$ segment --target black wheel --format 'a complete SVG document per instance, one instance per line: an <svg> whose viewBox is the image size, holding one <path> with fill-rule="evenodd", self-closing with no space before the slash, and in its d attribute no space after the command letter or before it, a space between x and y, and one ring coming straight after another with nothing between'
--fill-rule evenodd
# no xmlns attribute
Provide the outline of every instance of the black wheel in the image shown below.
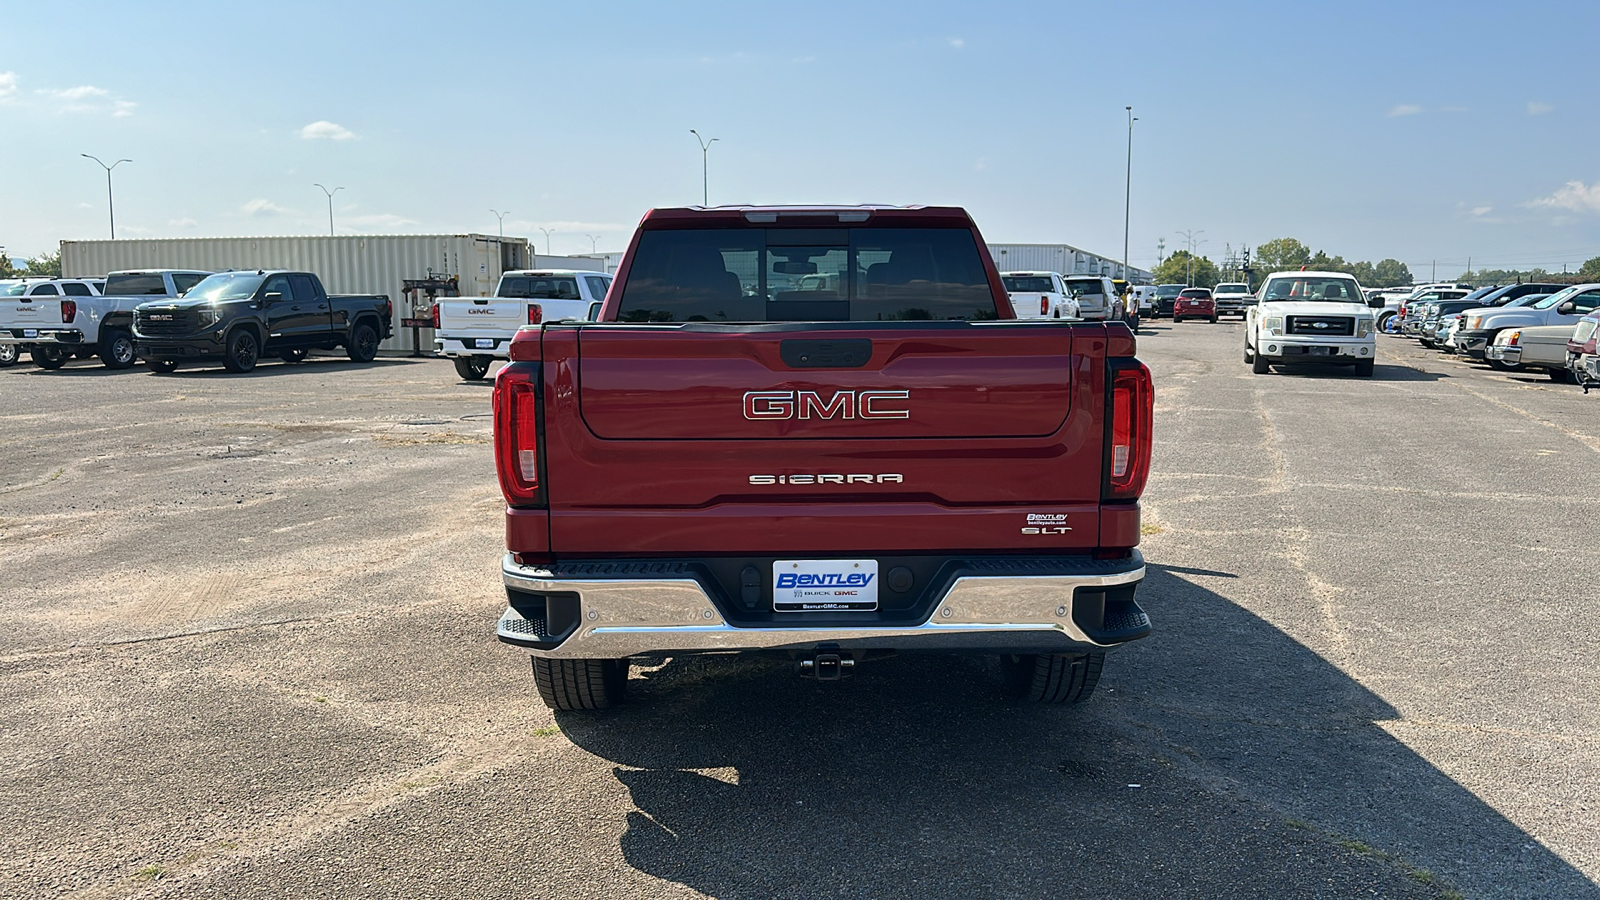
<svg viewBox="0 0 1600 900"><path fill-rule="evenodd" d="M1089 699L1101 677L1105 653L1081 654L1042 654L1002 655L1000 659L1005 694L1013 698L1042 703L1077 703Z"/></svg>
<svg viewBox="0 0 1600 900"><path fill-rule="evenodd" d="M1360 377L1373 377L1375 366L1375 360L1360 360L1355 363L1355 374Z"/></svg>
<svg viewBox="0 0 1600 900"><path fill-rule="evenodd" d="M369 323L361 322L354 326L347 348L347 356L354 362L365 363L373 361L377 355L379 340L377 331Z"/></svg>
<svg viewBox="0 0 1600 900"><path fill-rule="evenodd" d="M1218 317L1214 315L1208 318L1209 324L1216 324L1218 321Z"/></svg>
<svg viewBox="0 0 1600 900"><path fill-rule="evenodd" d="M242 327L229 336L224 363L227 371L235 373L246 373L253 370L259 359L259 342L254 331Z"/></svg>
<svg viewBox="0 0 1600 900"><path fill-rule="evenodd" d="M1437 349L1437 345L1432 341L1426 338L1420 338L1419 340L1422 346L1429 349Z"/></svg>
<svg viewBox="0 0 1600 900"><path fill-rule="evenodd" d="M304 348L298 349L280 351L277 355L279 359L286 363L292 364L301 362L307 358L309 350Z"/></svg>
<svg viewBox="0 0 1600 900"><path fill-rule="evenodd" d="M71 351L56 347L48 346L35 346L30 352L31 359L38 367L49 370L61 369L71 357Z"/></svg>
<svg viewBox="0 0 1600 900"><path fill-rule="evenodd" d="M153 359L145 361L147 365L153 372L164 374L173 372L177 367L177 362L170 360Z"/></svg>
<svg viewBox="0 0 1600 900"><path fill-rule="evenodd" d="M608 708L624 703L629 667L628 660L553 660L534 657L532 663L535 681L542 700L551 709L563 711L591 710Z"/></svg>
<svg viewBox="0 0 1600 900"><path fill-rule="evenodd" d="M110 369L120 370L132 367L136 362L134 342L130 332L120 328L111 328L102 333L99 357L105 366Z"/></svg>
<svg viewBox="0 0 1600 900"><path fill-rule="evenodd" d="M14 365L18 360L20 356L19 344L11 343L0 344L0 367L8 367Z"/></svg>
<svg viewBox="0 0 1600 900"><path fill-rule="evenodd" d="M1570 371L1566 369L1552 369L1546 369L1547 376L1552 382L1564 384L1570 384L1575 382Z"/></svg>
<svg viewBox="0 0 1600 900"><path fill-rule="evenodd" d="M1252 364L1252 370L1254 374L1268 374L1270 365L1267 358L1258 351L1253 355Z"/></svg>
<svg viewBox="0 0 1600 900"><path fill-rule="evenodd" d="M483 356L474 356L470 357L454 357L453 362L458 375L465 380L480 380L484 378L491 363L492 358Z"/></svg>

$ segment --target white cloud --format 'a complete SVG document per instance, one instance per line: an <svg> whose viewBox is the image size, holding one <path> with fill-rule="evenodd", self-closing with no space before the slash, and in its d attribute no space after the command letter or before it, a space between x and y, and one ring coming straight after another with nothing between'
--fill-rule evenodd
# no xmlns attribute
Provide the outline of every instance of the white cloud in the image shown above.
<svg viewBox="0 0 1600 900"><path fill-rule="evenodd" d="M1533 116L1554 112L1555 106L1546 103L1530 101L1526 107L1528 115Z"/></svg>
<svg viewBox="0 0 1600 900"><path fill-rule="evenodd" d="M355 137L354 133L340 125L326 120L320 120L304 126L299 132L301 139L310 140L324 139L339 141L348 140Z"/></svg>
<svg viewBox="0 0 1600 900"><path fill-rule="evenodd" d="M1390 109L1386 115L1389 117L1395 117L1417 115L1423 112L1422 106L1408 104L1397 105Z"/></svg>
<svg viewBox="0 0 1600 900"><path fill-rule="evenodd" d="M1588 186L1580 181L1570 181L1549 196L1537 199L1527 205L1537 207L1549 207L1568 210L1575 212L1600 212L1600 181Z"/></svg>
<svg viewBox="0 0 1600 900"><path fill-rule="evenodd" d="M951 47L958 50L964 48L964 39L960 38L951 38L948 42Z"/></svg>
<svg viewBox="0 0 1600 900"><path fill-rule="evenodd" d="M103 97L108 95L109 91L90 85L82 85L65 89L43 89L37 92L57 99L68 101L77 101L95 97Z"/></svg>
<svg viewBox="0 0 1600 900"><path fill-rule="evenodd" d="M168 225L175 228L190 229L197 227L198 223L195 219L185 217L179 219L169 220Z"/></svg>
<svg viewBox="0 0 1600 900"><path fill-rule="evenodd" d="M374 226L390 228L398 228L417 225L419 222L394 214L367 214L356 216L339 215L337 224L341 225L364 226Z"/></svg>
<svg viewBox="0 0 1600 900"><path fill-rule="evenodd" d="M15 72L10 71L0 72L0 100L4 100L13 97L17 92L17 77Z"/></svg>
<svg viewBox="0 0 1600 900"><path fill-rule="evenodd" d="M255 217L269 217L284 214L288 211L264 198L256 198L244 204L241 210L246 214Z"/></svg>
<svg viewBox="0 0 1600 900"><path fill-rule="evenodd" d="M118 100L113 102L114 110L112 114L113 117L128 117L133 115L133 111L139 104L129 101Z"/></svg>
<svg viewBox="0 0 1600 900"><path fill-rule="evenodd" d="M1475 217L1482 217L1493 211L1493 207L1489 205L1484 205L1471 208L1471 214Z"/></svg>

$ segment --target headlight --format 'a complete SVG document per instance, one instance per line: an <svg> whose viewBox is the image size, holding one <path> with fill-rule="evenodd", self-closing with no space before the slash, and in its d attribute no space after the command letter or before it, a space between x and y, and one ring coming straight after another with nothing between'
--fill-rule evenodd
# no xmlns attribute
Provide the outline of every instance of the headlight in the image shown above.
<svg viewBox="0 0 1600 900"><path fill-rule="evenodd" d="M1263 318L1262 327L1270 334L1277 335L1282 333L1283 325L1283 316L1273 316Z"/></svg>
<svg viewBox="0 0 1600 900"><path fill-rule="evenodd" d="M1481 323L1481 317L1471 317L1466 320L1466 328L1469 330L1477 330Z"/></svg>
<svg viewBox="0 0 1600 900"><path fill-rule="evenodd" d="M1357 320L1357 326L1356 337L1366 337L1372 335L1374 328L1373 320L1365 318L1361 318Z"/></svg>
<svg viewBox="0 0 1600 900"><path fill-rule="evenodd" d="M203 329L208 328L216 324L220 319L219 313L214 307L204 307L197 310L197 320L199 327Z"/></svg>

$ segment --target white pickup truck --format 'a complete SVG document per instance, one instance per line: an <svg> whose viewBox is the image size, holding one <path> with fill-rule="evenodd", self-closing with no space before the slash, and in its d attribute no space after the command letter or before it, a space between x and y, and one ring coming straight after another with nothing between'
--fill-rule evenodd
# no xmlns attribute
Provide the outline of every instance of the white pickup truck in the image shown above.
<svg viewBox="0 0 1600 900"><path fill-rule="evenodd" d="M1002 281L1017 318L1029 318L1076 319L1080 318L1078 301L1069 293L1060 274L1053 272L1014 271L1001 273Z"/></svg>
<svg viewBox="0 0 1600 900"><path fill-rule="evenodd" d="M456 297L439 299L434 306L435 350L440 355L452 358L459 376L467 380L483 380L494 359L508 359L511 340L521 326L561 320L595 321L613 276L601 272L572 270L516 270L503 273L493 297Z"/></svg>
<svg viewBox="0 0 1600 900"><path fill-rule="evenodd" d="M1373 376L1376 352L1373 316L1357 280L1345 273L1294 271L1273 273L1267 277L1259 291L1257 304L1246 310L1244 356L1255 374L1269 374L1271 364L1322 363L1353 365L1358 376Z"/></svg>
<svg viewBox="0 0 1600 900"><path fill-rule="evenodd" d="M73 290L73 285L86 283L88 279L63 279L46 283L59 285L59 291L43 291L43 286L30 286L23 294L0 296L0 342L28 348L34 362L43 369L59 369L75 355L97 354L108 369L127 369L136 363L131 327L134 307L147 301L180 296L210 273L184 270L141 270L110 273L98 294Z"/></svg>

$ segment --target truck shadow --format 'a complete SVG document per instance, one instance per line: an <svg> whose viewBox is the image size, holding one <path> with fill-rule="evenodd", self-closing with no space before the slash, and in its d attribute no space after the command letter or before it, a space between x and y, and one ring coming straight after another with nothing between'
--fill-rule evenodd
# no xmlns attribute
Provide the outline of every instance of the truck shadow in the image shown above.
<svg viewBox="0 0 1600 900"><path fill-rule="evenodd" d="M557 714L558 724L574 744L615 764L614 775L632 796L619 848L634 868L713 896L1051 896L1074 892L1119 896L1436 896L1450 882L1472 894L1580 897L1600 894L1581 873L1377 725L1397 712L1327 661L1226 597L1154 568L1142 593L1158 625L1156 636L1111 656L1098 695L1079 708L1033 706L999 700L997 665L966 657L908 656L873 663L842 683L820 684L799 679L786 661L676 659L630 682L634 703L606 714Z"/></svg>
<svg viewBox="0 0 1600 900"><path fill-rule="evenodd" d="M1272 370L1274 375L1314 379L1326 378L1341 379L1356 379L1350 366L1310 363L1273 364ZM1437 381L1449 378L1448 374L1423 371L1404 365L1379 363L1374 365L1374 375L1368 380L1398 382L1422 382Z"/></svg>
<svg viewBox="0 0 1600 900"><path fill-rule="evenodd" d="M422 365L438 361L425 358L379 358L367 363L357 363L344 358L326 357L313 357L298 363L287 363L274 359L263 359L255 369L247 373L230 373L219 363L210 365L196 364L192 367L178 369L169 373L157 373L140 366L146 374L168 379L199 378L236 379L277 378L313 375L325 375L335 371L352 370L397 369L409 366Z"/></svg>

